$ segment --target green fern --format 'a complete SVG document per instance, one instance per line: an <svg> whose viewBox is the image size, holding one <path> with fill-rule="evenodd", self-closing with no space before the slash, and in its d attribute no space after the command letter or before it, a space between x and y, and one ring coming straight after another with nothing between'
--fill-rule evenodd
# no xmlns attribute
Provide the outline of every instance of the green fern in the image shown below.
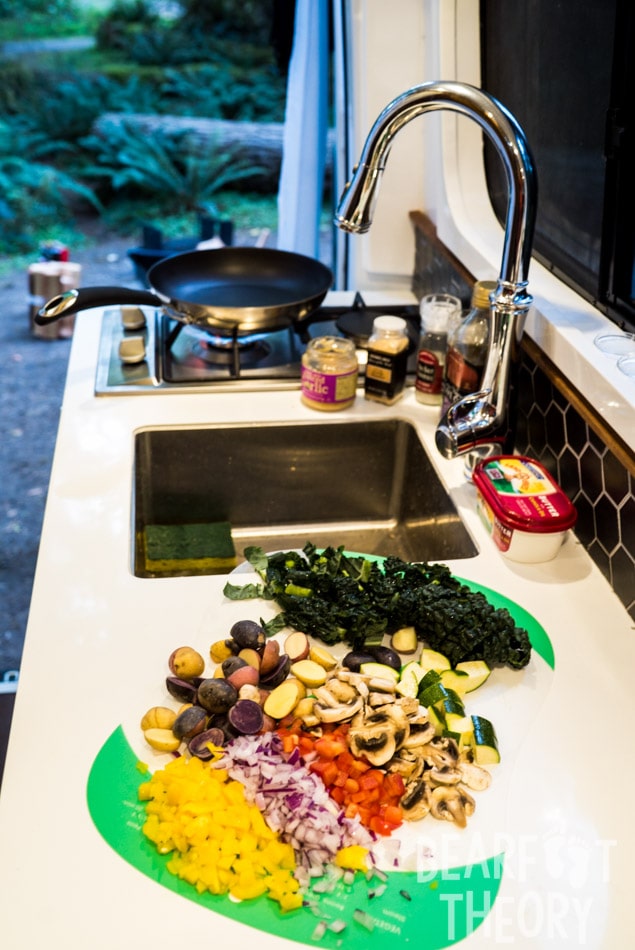
<svg viewBox="0 0 635 950"><path fill-rule="evenodd" d="M92 190L74 177L46 163L32 159L32 155L44 156L45 149L37 137L29 138L6 122L0 121L0 219L0 249L4 254L31 250L37 242L36 235L47 226L71 221L72 217L69 196L73 195L84 200L97 209L100 205Z"/></svg>
<svg viewBox="0 0 635 950"><path fill-rule="evenodd" d="M256 178L263 170L242 160L233 151L217 149L197 143L188 132L167 133L156 131L150 135L136 124L124 120L120 124L110 123L105 137L91 136L82 141L82 146L92 152L95 162L84 169L85 176L107 181L115 191L147 196L154 199L162 198L166 211L182 209L197 211L205 210L218 192L242 180Z"/></svg>

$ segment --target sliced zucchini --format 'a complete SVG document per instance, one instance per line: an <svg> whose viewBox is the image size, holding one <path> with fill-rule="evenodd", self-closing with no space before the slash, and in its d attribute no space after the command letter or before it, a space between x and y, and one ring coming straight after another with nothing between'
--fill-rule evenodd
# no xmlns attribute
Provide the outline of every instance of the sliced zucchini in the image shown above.
<svg viewBox="0 0 635 950"><path fill-rule="evenodd" d="M417 660L411 660L405 664L401 669L400 675L402 679L406 675L412 674L416 677L418 682L422 679L425 674Z"/></svg>
<svg viewBox="0 0 635 950"><path fill-rule="evenodd" d="M451 734L459 746L459 750L473 747L474 737L473 725L471 716L464 715L462 716L456 713L450 712L445 716L446 724L446 729L443 734Z"/></svg>
<svg viewBox="0 0 635 950"><path fill-rule="evenodd" d="M436 735L440 736L444 734L446 727L445 715L443 711L432 706L427 709L429 721L434 725Z"/></svg>
<svg viewBox="0 0 635 950"><path fill-rule="evenodd" d="M464 695L468 690L470 678L467 672L461 671L457 669L447 669L440 672L441 682L447 687L452 689L460 695Z"/></svg>
<svg viewBox="0 0 635 950"><path fill-rule="evenodd" d="M419 688L420 692L425 690L428 688L441 683L441 674L434 670L423 671L420 667L421 671L421 676L419 682Z"/></svg>
<svg viewBox="0 0 635 950"><path fill-rule="evenodd" d="M467 674L468 682L465 692L470 692L481 686L490 676L491 670L485 661L481 660L474 660L470 661L465 661L457 664L454 671L458 674Z"/></svg>
<svg viewBox="0 0 635 950"><path fill-rule="evenodd" d="M424 648L421 653L419 661L421 666L425 671L430 670L435 670L440 671L451 668L451 664L447 657L437 651L428 648Z"/></svg>
<svg viewBox="0 0 635 950"><path fill-rule="evenodd" d="M377 678L388 680L397 683L400 677L400 673L392 667L378 662L369 662L360 664L360 672L365 675Z"/></svg>
<svg viewBox="0 0 635 950"><path fill-rule="evenodd" d="M471 715L474 737L473 743L474 753L474 761L479 765L485 765L494 764L500 762L500 754L498 746L498 742L494 728L492 724L488 719L475 715Z"/></svg>
<svg viewBox="0 0 635 950"><path fill-rule="evenodd" d="M423 706L441 705L448 701L459 706L463 711L463 704L458 694L453 690L445 686L439 681L423 687L421 683L418 697L419 701Z"/></svg>
<svg viewBox="0 0 635 950"><path fill-rule="evenodd" d="M450 697L446 698L436 705L443 710L446 716L451 715L461 718L465 715L465 708L460 698L455 693Z"/></svg>
<svg viewBox="0 0 635 950"><path fill-rule="evenodd" d="M396 688L398 693L403 696L410 698L416 698L418 694L420 681L425 674L417 661L411 661L402 668L399 681Z"/></svg>

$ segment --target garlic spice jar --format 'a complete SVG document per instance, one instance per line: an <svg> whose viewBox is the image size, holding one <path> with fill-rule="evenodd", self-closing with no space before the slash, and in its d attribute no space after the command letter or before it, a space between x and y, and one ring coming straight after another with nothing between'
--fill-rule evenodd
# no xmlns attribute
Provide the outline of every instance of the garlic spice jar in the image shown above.
<svg viewBox="0 0 635 950"><path fill-rule="evenodd" d="M355 400L358 377L358 362L354 342L348 339L330 336L322 336L314 339L309 343L302 357L301 378L301 400L307 407L324 411L334 411L349 408Z"/></svg>

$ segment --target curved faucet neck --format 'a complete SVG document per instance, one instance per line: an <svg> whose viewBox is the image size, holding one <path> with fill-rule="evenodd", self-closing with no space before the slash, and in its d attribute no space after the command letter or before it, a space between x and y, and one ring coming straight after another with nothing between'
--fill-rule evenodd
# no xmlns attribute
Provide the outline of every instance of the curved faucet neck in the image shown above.
<svg viewBox="0 0 635 950"><path fill-rule="evenodd" d="M340 228L358 233L366 232L371 224L378 188L393 140L402 127L418 116L431 111L449 110L469 117L478 123L491 140L504 165L509 194L500 278L503 282L516 284L527 279L537 204L537 186L533 159L523 130L513 115L493 97L479 89L464 83L435 81L422 84L405 92L389 103L379 115L369 133L351 181L346 186L336 213L336 222Z"/></svg>
<svg viewBox="0 0 635 950"><path fill-rule="evenodd" d="M366 140L359 162L343 192L335 217L336 224L344 230L358 233L367 231L371 225L378 189L393 139L402 127L418 116L430 111L447 110L465 115L477 122L492 141L504 166L509 192L501 267L497 288L490 300L491 324L490 339L481 392L469 396L450 407L437 429L436 440L439 451L448 458L471 451L474 447L497 449L508 436L508 405L510 368L516 359L525 317L533 299L526 291L537 203L537 185L533 159L522 128L512 114L492 96L475 87L459 82L429 82L410 89L389 103L376 120Z"/></svg>

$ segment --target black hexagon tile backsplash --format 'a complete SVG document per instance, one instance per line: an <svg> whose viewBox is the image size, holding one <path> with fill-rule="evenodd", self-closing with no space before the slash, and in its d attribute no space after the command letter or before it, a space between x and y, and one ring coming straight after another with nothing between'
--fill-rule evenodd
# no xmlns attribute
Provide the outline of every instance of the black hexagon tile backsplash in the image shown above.
<svg viewBox="0 0 635 950"><path fill-rule="evenodd" d="M576 507L578 514L575 534L606 578L631 617L635 620L635 478L590 427L586 421L524 350L518 376L518 419L515 448L517 452L538 459L555 478Z"/></svg>

